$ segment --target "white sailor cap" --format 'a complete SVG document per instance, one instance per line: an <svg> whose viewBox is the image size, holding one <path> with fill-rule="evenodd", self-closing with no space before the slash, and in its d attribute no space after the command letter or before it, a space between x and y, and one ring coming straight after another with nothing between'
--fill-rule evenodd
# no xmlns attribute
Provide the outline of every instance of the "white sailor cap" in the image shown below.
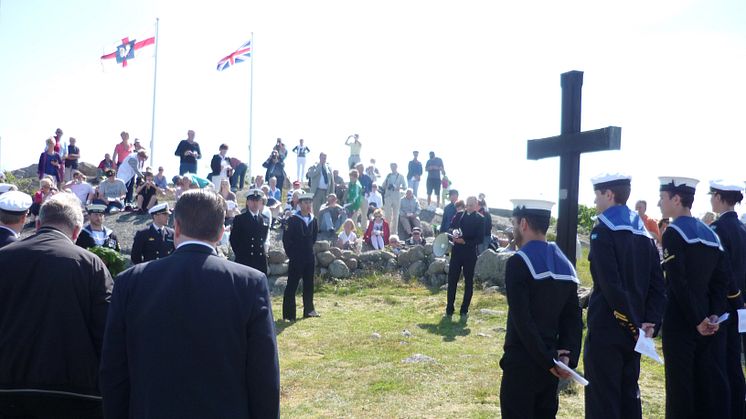
<svg viewBox="0 0 746 419"><path fill-rule="evenodd" d="M101 214L105 213L107 206L103 204L91 204L87 206L87 211L89 214L92 213L97 213Z"/></svg>
<svg viewBox="0 0 746 419"><path fill-rule="evenodd" d="M514 207L513 212L513 216L520 217L526 216L549 217L551 216L551 210L555 203L551 201L535 199L510 199Z"/></svg>
<svg viewBox="0 0 746 419"><path fill-rule="evenodd" d="M18 191L9 191L0 195L0 211L1 211L13 214L25 214L32 205L32 198L28 194Z"/></svg>
<svg viewBox="0 0 746 419"><path fill-rule="evenodd" d="M627 174L619 172L605 172L591 178L591 181L594 186L594 189L597 190L603 189L615 186L626 185L631 185L631 176Z"/></svg>
<svg viewBox="0 0 746 419"><path fill-rule="evenodd" d="M159 213L171 214L171 211L169 207L168 203L163 203L154 206L148 211L150 215L161 214Z"/></svg>
<svg viewBox="0 0 746 419"><path fill-rule="evenodd" d="M263 200L266 204L266 196L262 190L257 188L254 188L249 190L246 196L247 199L252 200Z"/></svg>
<svg viewBox="0 0 746 419"><path fill-rule="evenodd" d="M709 183L711 191L721 191L728 192L726 191L741 192L744 190L744 184L745 183L731 180L718 179L716 180L711 180Z"/></svg>
<svg viewBox="0 0 746 419"><path fill-rule="evenodd" d="M695 194L697 185L700 180L686 177L666 176L659 177L660 185L660 192L675 192L691 194Z"/></svg>
<svg viewBox="0 0 746 419"><path fill-rule="evenodd" d="M314 194L308 193L301 193L299 197L299 201L308 200L313 200Z"/></svg>
<svg viewBox="0 0 746 419"><path fill-rule="evenodd" d="M0 194L4 194L5 193L13 190L17 190L17 188L15 185L6 183L0 183Z"/></svg>

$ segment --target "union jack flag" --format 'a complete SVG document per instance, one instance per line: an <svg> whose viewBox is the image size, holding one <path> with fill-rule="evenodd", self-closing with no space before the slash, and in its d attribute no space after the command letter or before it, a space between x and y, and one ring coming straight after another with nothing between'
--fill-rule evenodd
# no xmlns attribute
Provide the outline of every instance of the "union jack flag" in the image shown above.
<svg viewBox="0 0 746 419"><path fill-rule="evenodd" d="M220 60L217 65L217 70L222 71L235 64L245 61L251 57L251 41L248 41L240 47L235 51Z"/></svg>

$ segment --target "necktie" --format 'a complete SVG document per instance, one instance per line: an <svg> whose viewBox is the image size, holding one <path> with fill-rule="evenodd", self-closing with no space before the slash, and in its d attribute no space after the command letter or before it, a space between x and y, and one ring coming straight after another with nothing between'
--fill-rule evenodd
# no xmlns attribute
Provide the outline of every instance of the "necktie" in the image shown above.
<svg viewBox="0 0 746 419"><path fill-rule="evenodd" d="M326 166L324 165L322 165L321 171L325 182L328 186L329 183L328 182L328 175L326 170Z"/></svg>

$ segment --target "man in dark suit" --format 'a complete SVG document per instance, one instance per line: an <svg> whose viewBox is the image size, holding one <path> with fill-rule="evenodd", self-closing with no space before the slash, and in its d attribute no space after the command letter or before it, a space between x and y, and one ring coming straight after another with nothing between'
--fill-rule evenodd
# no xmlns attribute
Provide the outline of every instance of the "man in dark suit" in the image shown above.
<svg viewBox="0 0 746 419"><path fill-rule="evenodd" d="M266 276L256 270L218 257L213 246L223 236L225 211L223 198L211 191L193 190L184 193L177 202L174 210L176 251L169 257L137 265L119 275L107 321L100 373L106 418L155 417L194 418L275 418L279 416L279 365L271 305Z"/></svg>
<svg viewBox="0 0 746 419"><path fill-rule="evenodd" d="M484 217L477 212L478 202L475 196L467 197L466 211L455 217L450 225L453 236L453 247L449 266L446 316L450 317L454 314L457 285L462 272L465 280L464 294L460 312L462 320L466 320L473 292L473 281L474 271L477 259L477 247L482 240L484 228Z"/></svg>
<svg viewBox="0 0 746 419"><path fill-rule="evenodd" d="M265 246L270 224L270 220L263 215L263 208L266 198L263 192L258 189L253 189L248 192L246 203L248 210L244 213L239 215L234 218L230 236L230 243L234 253L236 262L256 269L267 275L267 259L265 251Z"/></svg>
<svg viewBox="0 0 746 419"><path fill-rule="evenodd" d="M320 317L313 305L315 256L312 248L318 234L318 222L312 213L313 195L308 193L300 195L300 211L294 213L288 218L283 236L283 246L289 259L288 278L283 300L283 319L289 321L296 321L296 310L295 295L299 282L303 279L303 317Z"/></svg>
<svg viewBox="0 0 746 419"><path fill-rule="evenodd" d="M136 232L133 242L131 252L131 259L134 264L145 262L162 258L167 256L174 251L174 231L166 225L171 213L168 203L164 203L152 207L149 211L153 219L153 223L147 228Z"/></svg>
<svg viewBox="0 0 746 419"><path fill-rule="evenodd" d="M83 224L82 207L74 194L57 194L41 206L38 221L39 228L35 234L0 250L0 266L4 266L0 279L0 369L0 417L67 418L102 418L101 399L97 382L97 375L112 280L103 262L97 256L73 244Z"/></svg>
<svg viewBox="0 0 746 419"><path fill-rule="evenodd" d="M0 248L18 240L21 232L26 221L28 211L32 203L32 198L28 195L22 192L16 191L11 191L0 195Z"/></svg>

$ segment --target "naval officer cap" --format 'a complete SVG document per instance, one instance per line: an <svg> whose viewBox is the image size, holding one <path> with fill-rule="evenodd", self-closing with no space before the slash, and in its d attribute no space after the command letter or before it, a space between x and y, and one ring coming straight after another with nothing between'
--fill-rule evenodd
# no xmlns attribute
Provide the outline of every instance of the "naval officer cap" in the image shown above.
<svg viewBox="0 0 746 419"><path fill-rule="evenodd" d="M742 192L744 189L744 183L730 180L717 179L719 180L713 180L709 182L710 189L711 193L714 192Z"/></svg>
<svg viewBox="0 0 746 419"><path fill-rule="evenodd" d="M12 214L17 214L19 215L27 213L32 204L32 198L28 194L18 191L10 191L0 195L0 211Z"/></svg>
<svg viewBox="0 0 746 419"><path fill-rule="evenodd" d="M659 177L660 185L660 191L663 192L676 193L695 194L697 185L700 180L685 177L667 176Z"/></svg>
<svg viewBox="0 0 746 419"><path fill-rule="evenodd" d="M87 206L87 212L90 214L95 213L100 214L104 214L106 210L107 206L102 204L91 204Z"/></svg>
<svg viewBox="0 0 746 419"><path fill-rule="evenodd" d="M590 179L594 187L594 190L601 190L606 189L617 186L631 186L631 176L624 173L619 172L613 173L608 172L606 173L602 173Z"/></svg>
<svg viewBox="0 0 746 419"><path fill-rule="evenodd" d="M14 191L18 189L17 188L15 185L6 183L0 183L0 195L10 191Z"/></svg>
<svg viewBox="0 0 746 419"><path fill-rule="evenodd" d="M247 199L252 200L263 200L266 204L266 196L262 190L257 188L256 188L249 190L246 196Z"/></svg>
<svg viewBox="0 0 746 419"><path fill-rule="evenodd" d="M554 202L545 200L531 199L510 199L514 207L513 212L513 216L518 217L524 217L528 216L548 218L551 216L551 210L554 205Z"/></svg>
<svg viewBox="0 0 746 419"><path fill-rule="evenodd" d="M299 195L299 201L308 200L313 200L313 197L314 195L310 193L304 193Z"/></svg>
<svg viewBox="0 0 746 419"><path fill-rule="evenodd" d="M171 214L171 211L169 207L168 203L164 203L153 206L149 211L148 211L150 215L163 214Z"/></svg>

